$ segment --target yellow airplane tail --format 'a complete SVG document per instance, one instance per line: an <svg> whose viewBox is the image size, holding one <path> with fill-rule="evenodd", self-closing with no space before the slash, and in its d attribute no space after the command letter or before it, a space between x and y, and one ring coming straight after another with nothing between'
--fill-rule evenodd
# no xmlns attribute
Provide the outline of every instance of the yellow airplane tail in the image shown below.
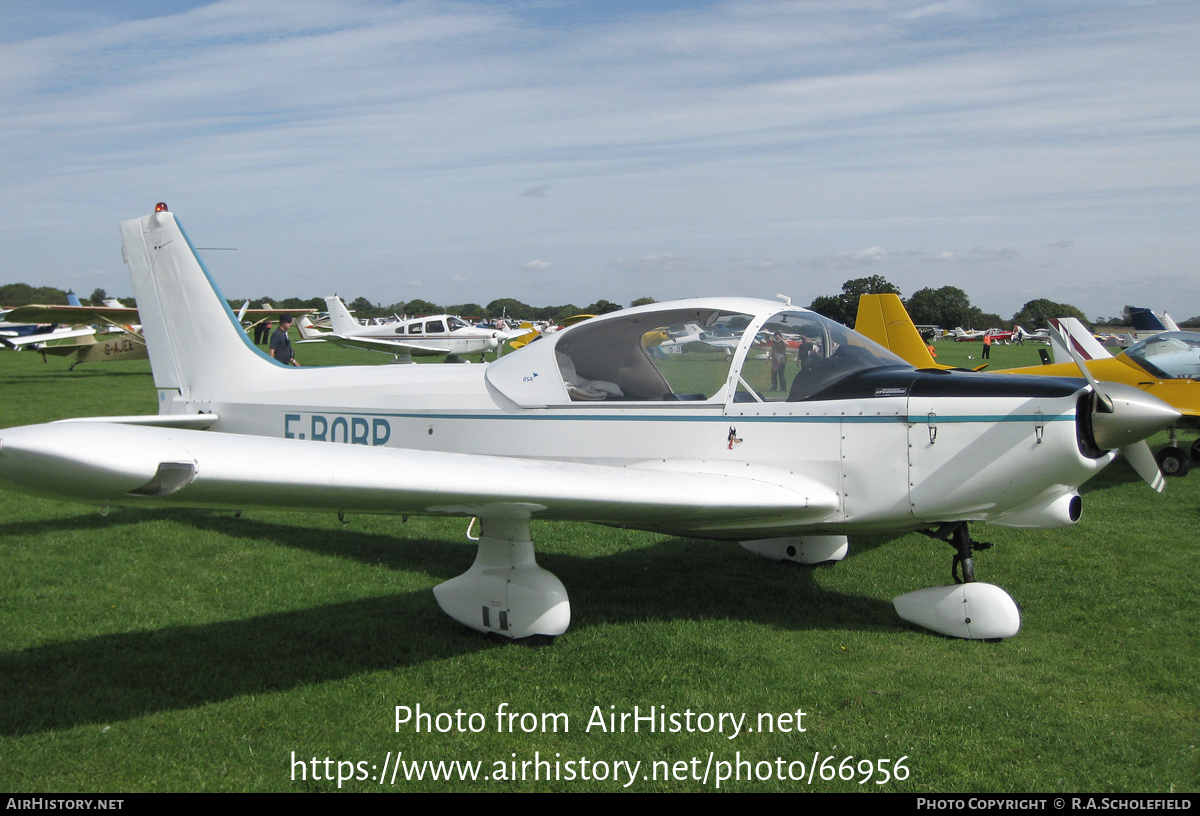
<svg viewBox="0 0 1200 816"><path fill-rule="evenodd" d="M518 328L529 329L530 331L513 339L508 341L508 345L514 350L524 347L537 338L539 334L531 322L525 321L520 324Z"/></svg>
<svg viewBox="0 0 1200 816"><path fill-rule="evenodd" d="M936 362L905 309L900 297L895 294L868 294L860 296L855 331L887 348L915 367L948 369L953 367L940 364Z"/></svg>

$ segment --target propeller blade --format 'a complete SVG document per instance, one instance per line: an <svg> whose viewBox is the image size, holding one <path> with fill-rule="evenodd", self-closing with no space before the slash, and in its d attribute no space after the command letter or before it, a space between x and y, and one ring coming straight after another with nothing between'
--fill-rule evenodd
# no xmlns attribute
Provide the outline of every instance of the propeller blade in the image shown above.
<svg viewBox="0 0 1200 816"><path fill-rule="evenodd" d="M1156 460L1147 443L1144 440L1138 443L1120 448L1121 452L1129 463L1142 478L1156 491L1162 493L1165 488L1165 481Z"/></svg>
<svg viewBox="0 0 1200 816"><path fill-rule="evenodd" d="M1174 423L1179 417L1179 412L1160 400L1132 386L1117 383L1099 382L1087 366L1083 358L1064 331L1052 320L1051 328L1091 386L1095 395L1092 417L1093 440L1103 449L1119 448L1133 468L1155 491L1163 492L1166 483L1145 439L1154 433Z"/></svg>

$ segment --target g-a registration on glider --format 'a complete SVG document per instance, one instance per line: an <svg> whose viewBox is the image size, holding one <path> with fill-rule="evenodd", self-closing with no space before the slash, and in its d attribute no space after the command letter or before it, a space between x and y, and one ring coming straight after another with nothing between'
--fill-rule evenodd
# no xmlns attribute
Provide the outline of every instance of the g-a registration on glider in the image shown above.
<svg viewBox="0 0 1200 816"><path fill-rule="evenodd" d="M154 214L121 224L124 248L144 326L160 407L157 417L92 417L0 431L0 480L14 490L103 505L266 508L475 517L481 522L478 552L471 569L433 589L442 610L470 628L513 638L561 635L571 621L567 592L557 577L536 565L531 519L582 521L733 542L773 559L815 564L845 557L848 534L920 530L953 545L955 585L925 588L894 599L902 618L946 635L983 640L1013 636L1020 627L1019 609L1002 588L975 581L970 521L1032 529L1074 524L1081 512L1080 486L1126 448L1176 420L1177 411L1140 391L1111 389L1102 401L1084 380L919 370L844 326L784 301L715 298L659 303L603 315L560 331L490 364L299 368L279 365L249 343L174 215L161 204ZM652 355L644 339L664 326L692 323L742 337L732 354ZM754 347L758 334L777 332L821 351L771 373L772 359ZM772 374L784 377L785 390L771 392Z"/></svg>

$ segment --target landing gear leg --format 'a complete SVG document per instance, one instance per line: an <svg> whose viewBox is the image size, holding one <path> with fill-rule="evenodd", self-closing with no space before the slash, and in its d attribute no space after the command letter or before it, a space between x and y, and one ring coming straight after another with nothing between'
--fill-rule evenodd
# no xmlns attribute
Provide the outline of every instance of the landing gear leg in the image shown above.
<svg viewBox="0 0 1200 816"><path fill-rule="evenodd" d="M982 550L991 548L992 544L984 542L975 541L971 538L967 522L960 522L951 531L948 540L951 545L955 547L956 553L953 559L951 575L955 583L972 583L976 581L973 560L973 551L977 549ZM962 579L957 575L960 565L962 569Z"/></svg>
<svg viewBox="0 0 1200 816"><path fill-rule="evenodd" d="M1002 589L992 584L977 581L974 574L973 550L991 548L991 544L972 540L966 522L955 522L925 533L953 545L956 551L952 564L952 575L955 585L926 588L895 598L893 602L898 614L906 620L944 635L969 639L1000 639L1014 636L1020 629L1020 612L1014 600ZM961 565L962 579L958 574Z"/></svg>
<svg viewBox="0 0 1200 816"><path fill-rule="evenodd" d="M992 548L992 543L976 541L970 537L968 522L963 521L941 526L934 530L921 531L926 535L948 543L955 548L956 553L952 561L951 577L956 584L976 583L973 559L973 550L983 550ZM960 565L962 570L962 578L958 577Z"/></svg>

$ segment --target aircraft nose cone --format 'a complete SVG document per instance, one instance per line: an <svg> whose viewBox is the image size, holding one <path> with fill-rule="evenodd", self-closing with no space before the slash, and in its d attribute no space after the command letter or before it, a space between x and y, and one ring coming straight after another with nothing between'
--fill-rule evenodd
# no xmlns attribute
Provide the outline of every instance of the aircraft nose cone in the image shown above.
<svg viewBox="0 0 1200 816"><path fill-rule="evenodd" d="M1109 450L1126 446L1145 439L1155 433L1168 427L1180 418L1180 412L1160 399L1132 386L1115 383L1105 382L1099 384L1102 394L1109 399L1098 399L1092 414L1093 433L1096 443L1100 448Z"/></svg>

